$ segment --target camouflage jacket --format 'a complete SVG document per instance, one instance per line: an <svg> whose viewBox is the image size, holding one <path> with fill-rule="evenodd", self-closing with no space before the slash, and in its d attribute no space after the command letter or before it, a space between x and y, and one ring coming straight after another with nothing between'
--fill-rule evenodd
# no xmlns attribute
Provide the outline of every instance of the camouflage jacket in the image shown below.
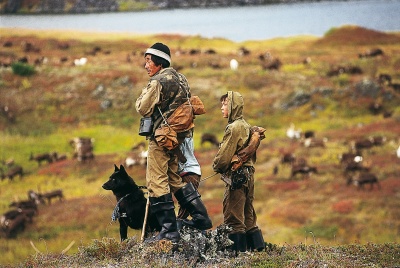
<svg viewBox="0 0 400 268"><path fill-rule="evenodd" d="M143 116L151 116L154 122L153 135L155 130L164 122L159 110L160 109L164 117L167 118L183 103L191 96L188 82L185 76L171 67L161 69L158 73L151 77L146 87L142 91L141 95L136 101L136 111Z"/></svg>

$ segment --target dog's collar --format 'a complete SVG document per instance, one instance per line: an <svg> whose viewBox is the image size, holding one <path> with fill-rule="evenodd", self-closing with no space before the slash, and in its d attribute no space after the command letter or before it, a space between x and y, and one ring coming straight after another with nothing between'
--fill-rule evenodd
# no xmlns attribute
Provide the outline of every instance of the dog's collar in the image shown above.
<svg viewBox="0 0 400 268"><path fill-rule="evenodd" d="M132 193L129 193L127 194L120 199L117 203L114 209L111 217L112 221L115 221L124 216L119 212L119 205L125 197L129 196Z"/></svg>

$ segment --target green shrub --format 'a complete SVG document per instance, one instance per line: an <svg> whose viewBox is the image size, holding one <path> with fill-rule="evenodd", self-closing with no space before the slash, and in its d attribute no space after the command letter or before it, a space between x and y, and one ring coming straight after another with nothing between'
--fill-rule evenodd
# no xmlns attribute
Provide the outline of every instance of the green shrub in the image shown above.
<svg viewBox="0 0 400 268"><path fill-rule="evenodd" d="M29 76L34 74L35 72L34 66L25 63L19 62L15 62L13 63L12 64L12 69L13 73L22 76Z"/></svg>

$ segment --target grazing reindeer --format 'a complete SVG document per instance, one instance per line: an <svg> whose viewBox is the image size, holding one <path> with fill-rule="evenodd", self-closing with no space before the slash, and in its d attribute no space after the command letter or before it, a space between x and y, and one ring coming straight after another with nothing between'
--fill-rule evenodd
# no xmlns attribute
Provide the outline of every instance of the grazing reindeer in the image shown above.
<svg viewBox="0 0 400 268"><path fill-rule="evenodd" d="M45 204L47 199L47 203L50 204L51 204L51 200L54 198L59 198L60 201L62 201L64 197L63 194L62 190L58 189L53 191L41 194L42 193L37 193L32 190L29 190L28 193L28 198L36 204Z"/></svg>
<svg viewBox="0 0 400 268"><path fill-rule="evenodd" d="M306 139L310 138L314 138L315 136L315 132L310 130L306 131L304 133L304 138Z"/></svg>
<svg viewBox="0 0 400 268"><path fill-rule="evenodd" d="M58 198L60 202L61 201L65 198L64 197L62 190L58 189L59 190L56 190L42 194L39 194L39 198L44 201L42 202L45 203L44 199L45 200L47 200L47 202L50 206L52 198Z"/></svg>
<svg viewBox="0 0 400 268"><path fill-rule="evenodd" d="M339 160L340 160L340 164L345 164L353 162L358 162L356 163L362 162L363 159L361 151L357 151L355 152L349 151L351 152L344 153L338 156Z"/></svg>
<svg viewBox="0 0 400 268"><path fill-rule="evenodd" d="M363 163L361 161L357 162L356 161L352 161L345 164L344 168L344 172L346 173L350 172L363 171L369 171L371 167L363 165Z"/></svg>
<svg viewBox="0 0 400 268"><path fill-rule="evenodd" d="M375 48L368 50L363 53L358 54L359 58L364 58L375 57L380 55L384 55L384 53L382 49L378 48Z"/></svg>
<svg viewBox="0 0 400 268"><path fill-rule="evenodd" d="M351 176L349 177L348 178L347 184L349 185L352 183L358 187L358 189L364 189L364 184L370 184L370 190L372 190L375 183L380 190L381 188L380 184L377 178L374 174L365 172L366 173L361 173L356 175L352 177Z"/></svg>
<svg viewBox="0 0 400 268"><path fill-rule="evenodd" d="M306 176L309 177L311 173L317 173L317 168L308 165L306 159L302 158L301 158L296 161L292 163L291 178L293 178L298 174L308 175Z"/></svg>
<svg viewBox="0 0 400 268"><path fill-rule="evenodd" d="M359 140L352 141L351 144L352 150L357 151L359 151L363 149L369 149L373 147L374 145L373 141L372 141L369 139L357 139Z"/></svg>
<svg viewBox="0 0 400 268"><path fill-rule="evenodd" d="M201 138L201 145L202 145L204 144L202 143L209 142L217 147L219 147L219 142L216 137L215 135L208 133L204 133Z"/></svg>
<svg viewBox="0 0 400 268"><path fill-rule="evenodd" d="M22 214L26 216L27 220L31 223L33 222L32 218L36 215L36 211L32 209L21 209L20 208L16 209L10 210L4 213L0 218L0 225L2 225L3 226L8 219L13 219L17 217L18 215Z"/></svg>
<svg viewBox="0 0 400 268"><path fill-rule="evenodd" d="M29 159L31 161L36 161L38 162L38 166L40 166L42 161L47 161L49 164L53 162L53 156L51 154L47 153L41 154L34 156L32 152Z"/></svg>
<svg viewBox="0 0 400 268"><path fill-rule="evenodd" d="M325 143L327 142L327 138L319 139L312 137L305 139L303 145L304 143L304 147L309 147L307 148L316 147L325 147Z"/></svg>
<svg viewBox="0 0 400 268"><path fill-rule="evenodd" d="M26 222L27 220L25 215L23 214L18 214L15 218L11 219L6 219L5 218L4 223L1 224L1 229L5 234L6 238L15 238L18 233L19 232L24 230L25 228Z"/></svg>
<svg viewBox="0 0 400 268"><path fill-rule="evenodd" d="M53 152L51 155L53 159L53 161L58 162L58 161L62 161L67 159L67 155L65 154L61 154L61 155L56 152Z"/></svg>
<svg viewBox="0 0 400 268"><path fill-rule="evenodd" d="M146 145L144 142L140 142L140 143L131 148L131 151L127 157L125 161L126 166L129 168L135 165L146 165L147 163L148 150L146 150Z"/></svg>
<svg viewBox="0 0 400 268"><path fill-rule="evenodd" d="M37 213L38 207L37 209L37 205L34 201L30 200L24 200L22 201L17 201L10 203L9 207L14 207L22 209L34 209Z"/></svg>
<svg viewBox="0 0 400 268"><path fill-rule="evenodd" d="M296 159L295 155L292 153L286 153L282 156L281 161L282 165L283 164L287 163L292 164Z"/></svg>
<svg viewBox="0 0 400 268"><path fill-rule="evenodd" d="M292 178L296 176L297 174L301 174L306 175L309 177L311 173L317 173L317 169L316 167L312 167L307 165L303 166L299 166L293 165L292 167L291 176Z"/></svg>
<svg viewBox="0 0 400 268"><path fill-rule="evenodd" d="M0 170L2 172L1 177L2 180L6 178L9 178L9 180L13 180L15 176L19 175L20 178L22 178L23 174L23 168L21 166L17 165L14 166L8 169L8 170L4 175L2 170Z"/></svg>
<svg viewBox="0 0 400 268"><path fill-rule="evenodd" d="M70 141L70 145L74 147L75 151L74 153L74 157L75 159L76 157L79 162L85 162L86 160L90 160L94 158L93 149L93 145L94 139L86 137L76 137Z"/></svg>

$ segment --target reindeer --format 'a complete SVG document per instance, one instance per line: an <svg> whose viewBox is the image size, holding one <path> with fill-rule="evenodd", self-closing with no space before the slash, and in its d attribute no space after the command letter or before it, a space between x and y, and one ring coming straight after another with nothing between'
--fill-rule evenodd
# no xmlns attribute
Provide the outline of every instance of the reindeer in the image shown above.
<svg viewBox="0 0 400 268"><path fill-rule="evenodd" d="M15 238L18 233L19 232L24 230L25 228L26 222L27 220L25 215L23 214L18 214L15 218L11 219L5 219L1 226L2 231L5 233L6 238Z"/></svg>
<svg viewBox="0 0 400 268"><path fill-rule="evenodd" d="M62 201L64 197L63 194L62 190L58 189L50 192L44 193L37 193L32 190L29 190L28 193L28 199L36 204L46 204L46 199L48 204L51 204L51 200L54 198L59 198L60 201Z"/></svg>
<svg viewBox="0 0 400 268"><path fill-rule="evenodd" d="M47 200L47 202L50 206L52 198L58 198L60 202L61 201L64 199L63 191L59 189L53 191L41 194L39 194L39 198L44 201L42 202L45 203L44 199L45 200Z"/></svg>
<svg viewBox="0 0 400 268"><path fill-rule="evenodd" d="M308 148L315 147L322 147L322 148L326 147L325 144L327 142L327 138L319 139L312 137L305 139L303 144L305 145L303 146Z"/></svg>
<svg viewBox="0 0 400 268"><path fill-rule="evenodd" d="M361 161L359 162L353 161L345 164L344 168L344 172L346 173L351 172L361 171L361 172L365 171L369 171L370 169L370 167L368 166L364 166L362 162Z"/></svg>
<svg viewBox="0 0 400 268"><path fill-rule="evenodd" d="M360 189L364 189L364 185L366 184L370 184L370 190L372 190L375 183L380 190L381 188L380 184L377 178L374 174L367 172L362 172L364 173L360 173L354 176L349 176L348 179L347 184L349 185L352 183Z"/></svg>
<svg viewBox="0 0 400 268"><path fill-rule="evenodd" d="M8 171L4 174L2 170L0 170L1 174L1 178L2 180L6 178L8 178L11 182L14 178L14 177L18 175L20 178L21 179L23 175L23 168L21 166L17 165L14 166L8 169Z"/></svg>
<svg viewBox="0 0 400 268"><path fill-rule="evenodd" d="M51 155L53 159L53 161L57 162L62 161L67 159L67 155L65 154L58 154L58 152L55 152L51 153Z"/></svg>
<svg viewBox="0 0 400 268"><path fill-rule="evenodd" d="M282 165L283 164L287 163L292 164L296 159L295 155L292 153L286 153L282 156L281 161Z"/></svg>
<svg viewBox="0 0 400 268"><path fill-rule="evenodd" d="M375 48L368 50L363 53L358 54L359 58L364 58L375 57L381 55L385 54L384 53L382 49L378 48Z"/></svg>
<svg viewBox="0 0 400 268"><path fill-rule="evenodd" d="M317 168L308 165L306 159L302 158L298 158L295 162L292 163L291 178L293 178L298 174L308 175L306 176L309 177L311 173L317 173Z"/></svg>
<svg viewBox="0 0 400 268"><path fill-rule="evenodd" d="M94 142L94 139L85 137L76 137L70 141L70 145L74 147L75 149L74 156L79 162L83 161L84 162L89 159L93 159L94 157L93 151L93 147L92 143Z"/></svg>
<svg viewBox="0 0 400 268"><path fill-rule="evenodd" d="M279 70L282 65L282 63L278 58L274 58L269 61L261 63L263 71L264 70Z"/></svg>
<svg viewBox="0 0 400 268"><path fill-rule="evenodd" d="M301 166L293 165L292 167L291 176L292 178L299 174L307 175L307 177L309 177L311 173L317 173L317 168L315 167L307 166L309 165Z"/></svg>
<svg viewBox="0 0 400 268"><path fill-rule="evenodd" d="M368 149L373 147L374 145L374 143L369 139L360 139L358 140L352 141L351 144L352 150L359 151L363 149Z"/></svg>
<svg viewBox="0 0 400 268"><path fill-rule="evenodd" d="M219 147L219 142L214 134L206 133L204 133L201 138L201 145L202 145L204 144L202 143L209 142L217 147Z"/></svg>
<svg viewBox="0 0 400 268"><path fill-rule="evenodd" d="M49 164L53 162L53 156L51 154L47 153L41 154L34 156L32 152L29 159L31 161L36 161L38 162L38 166L41 166L41 162L43 161L47 161Z"/></svg>
<svg viewBox="0 0 400 268"><path fill-rule="evenodd" d="M345 165L349 164L350 163L354 163L352 162L358 163L362 162L363 158L361 152L359 151L355 152L350 152L344 153L340 155L339 154L340 164Z"/></svg>
<svg viewBox="0 0 400 268"><path fill-rule="evenodd" d="M11 203L10 203L9 207L15 207L21 209L34 209L37 213L38 207L37 209L37 205L34 201L30 200L25 200L21 201L15 201Z"/></svg>
<svg viewBox="0 0 400 268"><path fill-rule="evenodd" d="M0 221L0 225L3 226L6 221L6 220L15 218L19 215L22 214L26 216L27 220L31 223L33 222L32 218L36 215L36 211L32 209L24 209L18 208L16 209L10 210L6 212L1 216Z"/></svg>

